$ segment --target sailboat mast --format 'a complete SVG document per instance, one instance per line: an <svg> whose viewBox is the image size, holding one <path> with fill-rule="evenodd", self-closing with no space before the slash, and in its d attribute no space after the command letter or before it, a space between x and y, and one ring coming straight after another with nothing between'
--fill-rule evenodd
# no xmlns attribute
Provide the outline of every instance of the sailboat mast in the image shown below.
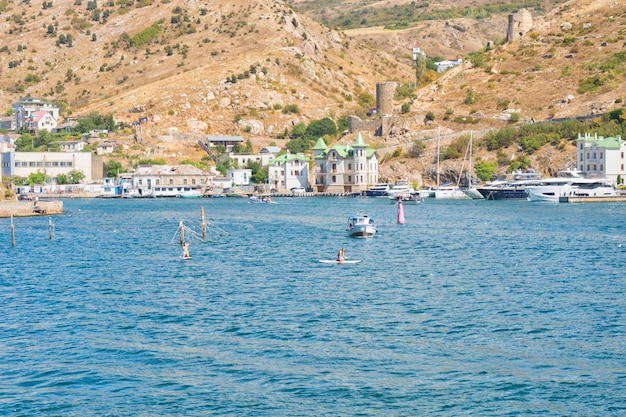
<svg viewBox="0 0 626 417"><path fill-rule="evenodd" d="M439 188L440 178L440 165L439 167L440 161L440 127L438 127L437 148L437 157L436 178L436 184L437 188Z"/></svg>
<svg viewBox="0 0 626 417"><path fill-rule="evenodd" d="M468 175L469 173L468 182L468 187L471 188L472 186L472 143L473 133L471 130L470 134L469 149L469 162L468 167L469 165Z"/></svg>

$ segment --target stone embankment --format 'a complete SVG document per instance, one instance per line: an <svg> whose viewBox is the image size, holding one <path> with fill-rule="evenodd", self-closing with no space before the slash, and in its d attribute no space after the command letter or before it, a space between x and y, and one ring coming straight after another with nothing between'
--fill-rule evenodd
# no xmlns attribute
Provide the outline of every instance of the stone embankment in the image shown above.
<svg viewBox="0 0 626 417"><path fill-rule="evenodd" d="M39 201L35 202L31 201L2 201L0 204L0 218L7 218L12 216L19 217L34 216L63 214L63 203L60 201Z"/></svg>

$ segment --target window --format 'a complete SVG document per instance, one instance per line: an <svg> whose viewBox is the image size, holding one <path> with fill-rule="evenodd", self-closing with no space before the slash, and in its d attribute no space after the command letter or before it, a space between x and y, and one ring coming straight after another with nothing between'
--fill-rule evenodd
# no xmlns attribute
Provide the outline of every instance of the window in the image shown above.
<svg viewBox="0 0 626 417"><path fill-rule="evenodd" d="M143 183L142 179L139 179L138 181L138 185L140 185L140 187Z"/></svg>
<svg viewBox="0 0 626 417"><path fill-rule="evenodd" d="M183 181L183 185L187 185L187 180L188 182L187 178L184 178Z"/></svg>
<svg viewBox="0 0 626 417"><path fill-rule="evenodd" d="M600 152L600 159L603 159L603 152Z"/></svg>
<svg viewBox="0 0 626 417"><path fill-rule="evenodd" d="M160 180L158 177L155 182L155 185L160 185Z"/></svg>
<svg viewBox="0 0 626 417"><path fill-rule="evenodd" d="M352 170L352 166L350 162L348 165L348 170Z"/></svg>
<svg viewBox="0 0 626 417"><path fill-rule="evenodd" d="M169 185L173 185L173 180L171 177L169 180Z"/></svg>
<svg viewBox="0 0 626 417"><path fill-rule="evenodd" d="M332 183L335 183L336 181L336 176L333 175L332 178Z"/></svg>
<svg viewBox="0 0 626 417"><path fill-rule="evenodd" d="M194 178L192 178L192 185L195 185L196 183L196 179Z"/></svg>
<svg viewBox="0 0 626 417"><path fill-rule="evenodd" d="M603 171L603 166L601 163L600 167L600 171Z"/></svg>
<svg viewBox="0 0 626 417"><path fill-rule="evenodd" d="M348 176L348 182L351 183L352 181L352 177L350 176Z"/></svg>
<svg viewBox="0 0 626 417"><path fill-rule="evenodd" d="M31 162L33 161L29 162L29 167L34 167L36 166L36 162Z"/></svg>

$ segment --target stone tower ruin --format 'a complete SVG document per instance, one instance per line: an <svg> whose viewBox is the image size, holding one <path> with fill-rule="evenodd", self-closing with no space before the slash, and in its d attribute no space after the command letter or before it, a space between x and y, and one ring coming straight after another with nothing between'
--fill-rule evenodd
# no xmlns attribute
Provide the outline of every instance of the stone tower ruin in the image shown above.
<svg viewBox="0 0 626 417"><path fill-rule="evenodd" d="M520 39L527 33L532 30L533 24L532 16L530 12L526 9L521 9L516 13L508 15L507 42L508 42Z"/></svg>
<svg viewBox="0 0 626 417"><path fill-rule="evenodd" d="M393 99L395 94L396 82L381 82L376 84L376 109L378 114L383 115L391 115L393 112Z"/></svg>

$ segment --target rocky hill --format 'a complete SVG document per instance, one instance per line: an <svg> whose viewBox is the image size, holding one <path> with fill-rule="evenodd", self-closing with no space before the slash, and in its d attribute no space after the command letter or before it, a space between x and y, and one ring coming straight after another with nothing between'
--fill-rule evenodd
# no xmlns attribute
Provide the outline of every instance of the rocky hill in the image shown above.
<svg viewBox="0 0 626 417"><path fill-rule="evenodd" d="M77 0L35 1L1 0L0 5L0 112L25 95L63 103L66 115L78 116L95 111L115 115L115 119L129 124L144 116L148 121L137 134L147 154L161 153L173 162L187 157L198 158L203 154L194 144L198 134L242 135L258 147L275 140L296 123L328 117L334 118L363 111L362 94L374 95L377 82L393 80L399 83L415 82L410 49L417 42L427 54L448 56L467 55L506 35L507 15L493 16L487 19L455 19L423 22L407 29L390 31L379 27L344 31L329 29L279 1L263 0L216 1L108 2ZM417 90L403 127L388 137L379 138L364 132L366 141L380 147L408 143L418 137L433 137L434 125L441 125L443 132L506 126L512 113L519 114L522 121L593 114L620 106L626 86L619 71L602 78L602 64L623 50L624 5L613 1L571 0L542 15L534 15L533 28L520 39L495 47L485 54L481 66L467 62ZM469 126L455 122L456 116L471 117L476 123ZM596 87L579 94L583 79L593 84L596 76ZM391 170L392 162L383 167L386 176L395 177L405 173ZM410 161L400 164L410 171L423 168ZM429 111L436 116L430 125L423 119ZM432 158L422 161L422 165L432 164ZM395 102L398 109L404 101Z"/></svg>

